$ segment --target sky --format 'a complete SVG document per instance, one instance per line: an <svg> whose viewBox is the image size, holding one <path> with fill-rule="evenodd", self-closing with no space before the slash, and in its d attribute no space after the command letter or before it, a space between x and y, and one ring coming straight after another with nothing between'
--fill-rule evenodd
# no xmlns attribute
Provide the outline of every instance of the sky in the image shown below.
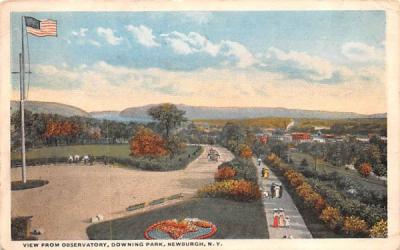
<svg viewBox="0 0 400 250"><path fill-rule="evenodd" d="M315 110L346 111L368 114L386 112L385 62L385 13L381 11L303 11L199 12L188 11L184 12L59 12L11 13L11 44L12 70L18 71L18 54L21 50L21 16L31 16L41 20L46 19L57 20L58 36L41 38L28 35L24 45L29 44L29 51L26 55L26 62L30 58L29 100L50 101L73 105L88 111L121 110L128 107L165 102L201 106L213 106L280 107ZM12 78L13 99L19 99L19 79L15 74Z"/></svg>

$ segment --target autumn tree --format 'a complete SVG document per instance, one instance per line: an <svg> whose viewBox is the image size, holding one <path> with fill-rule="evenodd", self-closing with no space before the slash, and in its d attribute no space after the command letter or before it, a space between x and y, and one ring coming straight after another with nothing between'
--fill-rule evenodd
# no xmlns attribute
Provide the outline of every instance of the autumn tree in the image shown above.
<svg viewBox="0 0 400 250"><path fill-rule="evenodd" d="M370 164L368 163L364 163L360 165L358 169L359 173L364 177L368 177L372 171L372 168Z"/></svg>
<svg viewBox="0 0 400 250"><path fill-rule="evenodd" d="M253 154L251 149L248 145L242 144L241 146L240 144L240 149L239 151L240 157L244 158L248 158L247 159L252 157L252 153Z"/></svg>
<svg viewBox="0 0 400 250"><path fill-rule="evenodd" d="M167 155L168 152L165 146L165 140L159 135L152 130L151 129L142 127L143 128L139 128L135 135L131 140L130 143L131 155L140 156L160 156Z"/></svg>
<svg viewBox="0 0 400 250"><path fill-rule="evenodd" d="M63 139L68 144L71 140L72 137L78 134L79 130L79 126L73 122L71 121L57 121L51 120L53 121L49 121L46 125L46 131L45 129L44 137L54 140L55 144L58 145L60 139Z"/></svg>

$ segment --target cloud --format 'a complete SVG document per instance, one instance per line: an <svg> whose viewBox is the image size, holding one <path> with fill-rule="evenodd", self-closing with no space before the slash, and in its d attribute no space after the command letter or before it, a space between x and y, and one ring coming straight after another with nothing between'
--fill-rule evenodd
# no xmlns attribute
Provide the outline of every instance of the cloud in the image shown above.
<svg viewBox="0 0 400 250"><path fill-rule="evenodd" d="M280 72L286 75L287 77L297 79L303 79L311 81L324 81L335 80L341 79L339 68L332 64L329 60L319 57L310 55L304 52L292 51L286 52L276 48L270 47L264 57L261 57L261 61L258 66L267 70Z"/></svg>
<svg viewBox="0 0 400 250"><path fill-rule="evenodd" d="M111 65L103 61L89 65L71 66L35 65L31 71L35 72L32 82L41 84L31 84L30 94L31 100L53 101L78 106L88 111L113 109L120 110L127 107L163 102L183 103L191 105L220 106L261 106L327 110L338 111L351 111L363 113L377 113L386 111L386 103L385 86L383 82L384 73L380 67L371 67L365 68L361 71L343 71L343 76L347 80L337 84L323 84L311 83L303 79L287 79L284 74L277 72L262 71L252 67L245 70L238 70L231 68L223 68L217 69L209 68L193 71L170 71L157 68L150 68L142 69ZM18 89L12 94L18 99ZM374 78L374 81L366 80L365 76Z"/></svg>
<svg viewBox="0 0 400 250"><path fill-rule="evenodd" d="M167 43L172 49L175 53L185 55L196 53L205 53L213 57L220 56L225 58L224 62L229 62L225 59L231 58L235 61L235 65L242 68L250 66L256 62L256 60L249 50L243 45L238 42L227 40L223 40L218 43L214 43L209 40L204 36L198 33L194 32L190 32L186 34L175 31L170 33L164 34L159 35L164 38Z"/></svg>
<svg viewBox="0 0 400 250"><path fill-rule="evenodd" d="M219 52L220 46L212 43L205 37L195 32L191 32L187 34L182 33L176 31L166 34L161 34L161 38L163 36L168 45L169 44L175 53L179 54L183 54L185 55L194 53L203 52L215 57Z"/></svg>
<svg viewBox="0 0 400 250"><path fill-rule="evenodd" d="M99 42L92 39L89 39L87 42L92 45L96 46L97 47L101 47L101 44Z"/></svg>
<svg viewBox="0 0 400 250"><path fill-rule="evenodd" d="M222 41L220 45L222 49L221 50L223 55L228 56L233 56L237 61L237 66L241 68L244 68L253 65L256 61L255 57L253 56L245 46L237 42L235 42L227 40L228 41Z"/></svg>
<svg viewBox="0 0 400 250"><path fill-rule="evenodd" d="M90 30L87 28L81 28L77 31L73 30L71 33L73 38L72 40L76 42L78 44L83 45L88 44L92 45L96 47L101 47L101 43L93 39L87 37L87 32ZM73 42L69 39L67 39L67 43L70 44Z"/></svg>
<svg viewBox="0 0 400 250"><path fill-rule="evenodd" d="M343 44L343 45L341 49L342 54L344 55L346 59L356 62L383 62L384 58L384 50L373 47L363 43L357 42L350 42Z"/></svg>
<svg viewBox="0 0 400 250"><path fill-rule="evenodd" d="M75 36L81 37L85 37L88 30L87 28L80 28L80 30L78 31L72 31L72 35Z"/></svg>
<svg viewBox="0 0 400 250"><path fill-rule="evenodd" d="M122 37L118 37L114 35L114 31L112 29L108 28L98 27L97 30L97 34L101 37L105 39L108 43L115 46L115 45L119 45L122 41L123 39Z"/></svg>
<svg viewBox="0 0 400 250"><path fill-rule="evenodd" d="M132 33L132 34L137 40L141 45L148 47L157 47L161 45L155 41L155 37L152 32L152 29L149 28L143 25L137 26L129 25L125 27L128 31Z"/></svg>

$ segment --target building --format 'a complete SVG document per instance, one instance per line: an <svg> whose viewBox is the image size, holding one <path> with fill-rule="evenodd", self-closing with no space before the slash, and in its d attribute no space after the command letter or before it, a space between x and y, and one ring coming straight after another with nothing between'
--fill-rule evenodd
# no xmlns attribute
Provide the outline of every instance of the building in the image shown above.
<svg viewBox="0 0 400 250"><path fill-rule="evenodd" d="M312 141L314 142L325 143L326 142L325 138L319 137L313 137Z"/></svg>
<svg viewBox="0 0 400 250"><path fill-rule="evenodd" d="M291 134L292 137L292 141L295 142L299 143L304 142L308 142L312 140L310 133L302 132L296 132Z"/></svg>
<svg viewBox="0 0 400 250"><path fill-rule="evenodd" d="M292 138L291 134L284 134L282 138L284 142L292 142Z"/></svg>
<svg viewBox="0 0 400 250"><path fill-rule="evenodd" d="M268 142L268 135L263 133L258 133L257 135L256 133L256 138L258 139L261 144L267 144Z"/></svg>

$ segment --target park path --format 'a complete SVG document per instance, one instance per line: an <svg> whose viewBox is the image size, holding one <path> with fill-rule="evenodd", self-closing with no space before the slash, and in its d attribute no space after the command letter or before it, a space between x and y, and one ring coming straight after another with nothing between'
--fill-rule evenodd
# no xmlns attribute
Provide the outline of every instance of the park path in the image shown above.
<svg viewBox="0 0 400 250"><path fill-rule="evenodd" d="M268 198L262 195L262 200L267 220L269 236L273 239L282 239L286 235L290 235L294 238L300 239L313 238L291 197L286 190L286 186L283 185L283 193L282 198ZM272 172L270 168L263 163L259 166L257 161L254 157L253 160L257 168L258 183L261 188L263 193L269 191L273 182L280 182L276 175ZM273 219L273 208L283 208L285 212L285 215L289 216L290 220L290 228L281 227L283 228L276 228L272 227ZM261 176L261 172L263 167L269 168L269 177L270 178L266 179Z"/></svg>
<svg viewBox="0 0 400 250"><path fill-rule="evenodd" d="M106 166L100 163L96 163L92 166L61 164L29 167L28 174L30 179L42 179L50 181L47 185L37 188L12 192L12 217L32 215L32 228L40 228L44 230L44 234L39 237L40 240L87 240L86 229L90 224L90 218L98 214L104 215L105 221L153 209L152 207L130 212L125 211L127 207L133 205L181 193L184 195L183 200L191 197L196 194L197 190L207 184L214 182L214 176L218 165L225 161L233 160L233 155L226 149L222 147L206 145L201 145L204 149L203 153L189 164L185 169L167 172L145 171L138 169L121 168L110 165ZM217 150L221 156L218 162L208 160L207 154L211 147ZM13 181L20 179L20 168L12 168L11 177ZM182 199L172 200L160 206L182 201Z"/></svg>

